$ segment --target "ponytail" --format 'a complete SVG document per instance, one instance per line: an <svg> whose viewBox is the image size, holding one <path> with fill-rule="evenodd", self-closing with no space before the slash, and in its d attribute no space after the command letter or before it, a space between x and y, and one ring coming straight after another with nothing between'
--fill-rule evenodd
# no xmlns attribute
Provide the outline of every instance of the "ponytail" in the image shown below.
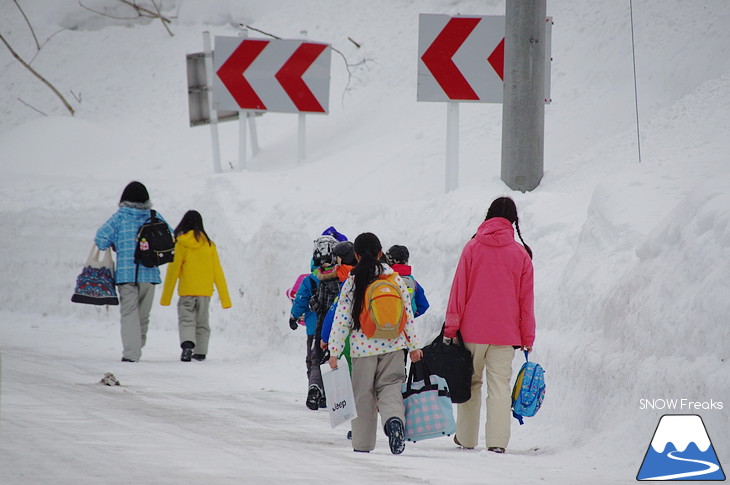
<svg viewBox="0 0 730 485"><path fill-rule="evenodd" d="M360 329L360 324L359 317L364 305L365 293L368 285L378 277L383 271L383 267L377 256L382 252L382 247L378 238L373 233L362 233L354 240L354 251L360 259L357 265L350 271L354 278L354 282L352 312L351 312L355 329Z"/></svg>

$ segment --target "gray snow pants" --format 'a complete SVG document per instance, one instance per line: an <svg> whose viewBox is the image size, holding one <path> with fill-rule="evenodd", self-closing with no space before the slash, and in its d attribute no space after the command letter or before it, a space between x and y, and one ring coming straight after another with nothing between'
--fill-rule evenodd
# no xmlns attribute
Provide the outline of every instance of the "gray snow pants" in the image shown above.
<svg viewBox="0 0 730 485"><path fill-rule="evenodd" d="M180 296L177 304L178 314L179 335L181 344L186 341L191 341L194 345L194 353L205 355L208 353L208 348L210 337L209 314L209 306L211 297L207 296Z"/></svg>
<svg viewBox="0 0 730 485"><path fill-rule="evenodd" d="M357 358L352 358L352 383L358 417L352 420L352 445L354 450L363 451L371 451L375 448L378 425L378 411L383 425L392 417L398 417L405 424L405 410L401 390L402 384L405 380L405 355L403 351L399 350L389 353Z"/></svg>
<svg viewBox="0 0 730 485"><path fill-rule="evenodd" d="M123 346L123 357L133 361L138 361L141 357L141 349L145 346L149 322L149 317L154 298L155 285L151 283L123 283L118 286L121 319L121 335Z"/></svg>

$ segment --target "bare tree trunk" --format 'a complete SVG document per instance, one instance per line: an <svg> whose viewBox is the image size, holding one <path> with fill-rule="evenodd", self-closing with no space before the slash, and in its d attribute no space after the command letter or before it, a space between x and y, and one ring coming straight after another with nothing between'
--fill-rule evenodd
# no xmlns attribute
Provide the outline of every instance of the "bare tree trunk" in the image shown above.
<svg viewBox="0 0 730 485"><path fill-rule="evenodd" d="M66 108L72 116L75 114L75 111L62 94L48 81L20 57L0 33L0 41L2 41L16 59L17 60L36 77L44 83L48 88L52 90L55 95L60 99Z"/></svg>

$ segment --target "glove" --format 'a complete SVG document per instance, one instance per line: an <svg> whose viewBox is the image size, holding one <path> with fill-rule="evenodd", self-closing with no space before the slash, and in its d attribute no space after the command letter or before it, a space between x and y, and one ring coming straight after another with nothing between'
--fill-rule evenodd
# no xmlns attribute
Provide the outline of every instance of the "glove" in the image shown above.
<svg viewBox="0 0 730 485"><path fill-rule="evenodd" d="M292 330L297 330L299 326L298 321L298 319L292 316L289 320L289 325Z"/></svg>

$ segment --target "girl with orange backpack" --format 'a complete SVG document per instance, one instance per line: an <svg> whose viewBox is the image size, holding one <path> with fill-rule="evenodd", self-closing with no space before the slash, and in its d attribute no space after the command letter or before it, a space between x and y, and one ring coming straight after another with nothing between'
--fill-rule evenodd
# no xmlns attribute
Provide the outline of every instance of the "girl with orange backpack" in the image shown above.
<svg viewBox="0 0 730 485"><path fill-rule="evenodd" d="M371 233L362 233L354 240L354 251L358 263L351 271L341 290L328 345L331 357L329 363L332 368L337 368L338 357L342 352L346 339L350 338L350 354L352 358L352 383L358 417L352 421L352 445L355 452L369 452L375 448L379 411L385 433L388 437L390 450L394 454L403 453L405 446L404 424L405 412L401 390L402 384L405 380L405 351L409 351L411 360L415 362L421 359L422 353L415 331L408 290L401 277L397 274L383 261L382 246L377 236Z"/></svg>

